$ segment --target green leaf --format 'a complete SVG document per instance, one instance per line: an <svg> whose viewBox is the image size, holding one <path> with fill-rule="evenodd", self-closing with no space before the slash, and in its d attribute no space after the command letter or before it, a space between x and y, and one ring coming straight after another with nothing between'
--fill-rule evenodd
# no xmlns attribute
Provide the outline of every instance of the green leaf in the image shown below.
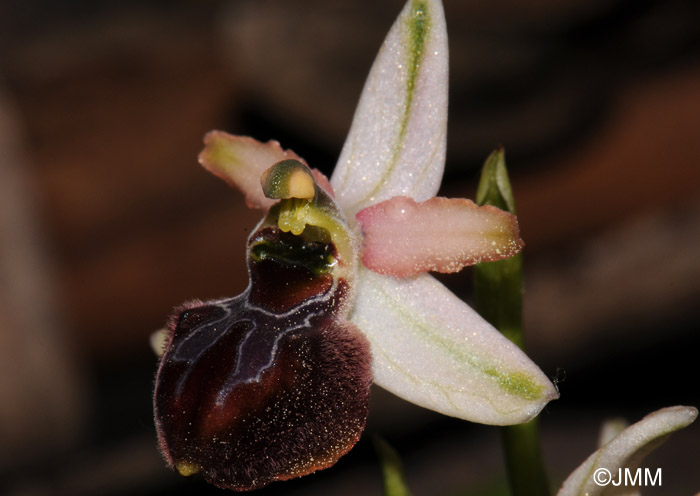
<svg viewBox="0 0 700 496"><path fill-rule="evenodd" d="M384 485L384 496L411 496L411 492L408 487L404 479L402 463L398 454L384 439L375 436L374 444L382 466Z"/></svg>

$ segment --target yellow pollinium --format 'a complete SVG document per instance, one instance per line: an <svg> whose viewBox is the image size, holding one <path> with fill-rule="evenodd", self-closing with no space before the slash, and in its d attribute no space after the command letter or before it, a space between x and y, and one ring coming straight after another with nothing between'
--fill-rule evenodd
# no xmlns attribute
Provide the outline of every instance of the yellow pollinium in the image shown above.
<svg viewBox="0 0 700 496"><path fill-rule="evenodd" d="M315 195L315 183L313 177L308 172L301 170L295 170L290 176L288 180L288 197L301 199L312 200Z"/></svg>

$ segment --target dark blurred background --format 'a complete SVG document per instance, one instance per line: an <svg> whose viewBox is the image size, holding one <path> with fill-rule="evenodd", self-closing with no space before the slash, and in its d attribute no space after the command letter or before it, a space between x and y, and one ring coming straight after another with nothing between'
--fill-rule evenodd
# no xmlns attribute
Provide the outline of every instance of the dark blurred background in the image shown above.
<svg viewBox="0 0 700 496"><path fill-rule="evenodd" d="M156 364L148 336L163 325L172 307L188 299L233 296L245 288L244 240L260 214L246 210L240 195L196 165L203 134L213 128L279 141L328 174L332 171L366 75L383 38L404 3L400 0L85 1L5 0L0 4L0 493L14 495L224 494L196 478L184 479L165 468L156 448L150 397ZM526 329L529 354L558 383L562 396L540 415L545 454L555 485L595 449L600 422L614 415L635 421L655 409L676 404L700 405L698 377L700 270L700 3L693 0L540 0L532 2L444 0L452 53L447 169L442 195L473 197L480 164L496 145L505 145L526 246ZM416 495L469 494L504 488L497 430L451 419L414 407L376 388L367 432L356 448L331 469L303 479L273 485L260 494L381 494L381 475L370 437L378 433L399 449ZM696 425L676 435L644 465L663 468L663 488L651 488L644 494L687 494L700 490L700 427ZM469 300L469 271L440 279Z"/></svg>

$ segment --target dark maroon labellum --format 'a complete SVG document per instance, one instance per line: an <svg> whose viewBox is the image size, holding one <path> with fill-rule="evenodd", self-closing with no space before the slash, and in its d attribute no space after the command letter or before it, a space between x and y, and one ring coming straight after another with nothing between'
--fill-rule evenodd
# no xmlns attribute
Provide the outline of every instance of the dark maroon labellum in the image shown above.
<svg viewBox="0 0 700 496"><path fill-rule="evenodd" d="M256 489L275 481L301 476L333 464L357 442L366 422L371 380L369 347L365 338L340 312L348 291L347 282L333 275L335 248L329 240L312 242L270 226L259 228L249 239L249 260L250 284L243 294L230 299L188 304L175 313L169 327L171 335L157 374L154 401L155 418L162 453L170 465L184 475L200 472L207 481L219 487L240 490Z"/></svg>

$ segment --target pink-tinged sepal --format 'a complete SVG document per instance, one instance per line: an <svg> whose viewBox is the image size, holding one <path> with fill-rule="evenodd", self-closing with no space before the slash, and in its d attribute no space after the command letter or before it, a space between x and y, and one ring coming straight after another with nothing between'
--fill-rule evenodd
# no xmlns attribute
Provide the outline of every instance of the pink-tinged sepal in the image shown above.
<svg viewBox="0 0 700 496"><path fill-rule="evenodd" d="M517 219L514 215L491 206L478 206L468 199L451 199L438 197L419 203L411 198L400 196L363 209L356 216L364 236L362 260L365 267L381 274L399 277L405 277L428 271L434 271L446 273L460 271L464 266L507 258L518 253L524 244L520 237Z"/></svg>
<svg viewBox="0 0 700 496"><path fill-rule="evenodd" d="M291 159L306 163L297 154L290 150L284 150L277 141L270 140L266 144L249 137L231 135L222 131L211 131L205 135L204 142L205 146L199 156L199 162L204 168L244 194L248 207L268 210L276 201L265 196L260 186L260 177L269 167L278 162ZM329 180L319 171L314 168L311 172L317 184L332 196L332 191Z"/></svg>

